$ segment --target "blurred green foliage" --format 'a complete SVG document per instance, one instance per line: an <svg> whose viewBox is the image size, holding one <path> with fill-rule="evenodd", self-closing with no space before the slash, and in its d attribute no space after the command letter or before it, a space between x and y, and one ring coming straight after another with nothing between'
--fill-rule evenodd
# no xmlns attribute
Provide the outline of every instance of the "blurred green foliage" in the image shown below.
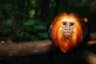
<svg viewBox="0 0 96 64"><path fill-rule="evenodd" d="M0 26L2 29L1 34L2 36L2 33L5 34L9 35L8 38L11 39L13 38L13 40L18 41L18 39L22 41L29 40L35 40L48 39L48 27L52 21L53 19L58 13L66 11L70 11L68 12L76 10L77 3L79 7L83 6L87 6L88 4L91 0L67 0L69 1L65 0L0 0ZM75 10L74 8L75 6ZM1 36L0 38L2 38ZM77 8L78 10L78 7Z"/></svg>

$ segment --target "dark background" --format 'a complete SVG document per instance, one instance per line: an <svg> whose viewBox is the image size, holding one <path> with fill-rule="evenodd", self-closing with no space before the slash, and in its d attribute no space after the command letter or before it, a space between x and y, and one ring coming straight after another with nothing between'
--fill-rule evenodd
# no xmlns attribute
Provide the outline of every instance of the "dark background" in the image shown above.
<svg viewBox="0 0 96 64"><path fill-rule="evenodd" d="M11 40L16 42L27 41L31 41L42 40L49 39L48 30L49 27L55 16L60 13L63 12L71 13L72 12L77 13L80 17L82 19L86 17L88 20L87 26L89 30L90 33L96 32L96 2L94 5L95 0L0 0L0 41L2 41ZM1 58L1 64L50 64L50 57L49 59L50 54L48 53L43 53L45 54L37 55L31 55L20 57L7 57L2 60ZM86 51L83 49L78 49L81 50L82 52ZM58 55L59 53L54 52ZM60 64L63 63L62 60ZM79 57L76 58L79 59ZM70 59L69 62L71 61ZM57 58L58 60L58 57Z"/></svg>

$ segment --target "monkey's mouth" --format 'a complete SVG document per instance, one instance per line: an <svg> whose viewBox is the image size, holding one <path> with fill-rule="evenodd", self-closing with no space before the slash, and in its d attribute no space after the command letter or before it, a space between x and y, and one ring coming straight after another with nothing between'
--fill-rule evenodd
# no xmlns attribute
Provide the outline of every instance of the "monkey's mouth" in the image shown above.
<svg viewBox="0 0 96 64"><path fill-rule="evenodd" d="M65 37L69 37L72 36L72 33L70 32L66 32L62 35Z"/></svg>

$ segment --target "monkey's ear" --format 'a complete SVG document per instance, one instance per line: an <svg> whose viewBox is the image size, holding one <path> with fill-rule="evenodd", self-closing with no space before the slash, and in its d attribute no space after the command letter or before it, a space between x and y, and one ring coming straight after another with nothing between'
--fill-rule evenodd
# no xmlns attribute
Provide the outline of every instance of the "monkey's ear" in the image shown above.
<svg viewBox="0 0 96 64"><path fill-rule="evenodd" d="M84 20L83 21L86 23L88 23L88 18L86 17L82 19Z"/></svg>

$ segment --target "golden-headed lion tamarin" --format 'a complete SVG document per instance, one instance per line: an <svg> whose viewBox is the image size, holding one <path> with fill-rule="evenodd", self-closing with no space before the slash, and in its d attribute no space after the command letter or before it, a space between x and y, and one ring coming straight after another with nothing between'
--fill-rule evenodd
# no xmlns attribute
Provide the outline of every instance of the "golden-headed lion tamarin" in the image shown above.
<svg viewBox="0 0 96 64"><path fill-rule="evenodd" d="M68 14L66 13L62 13L58 15L57 15L55 19L54 18L53 22L50 27L51 29L51 37L53 41L61 50L61 51L66 52L70 50L79 44L82 39L83 32L82 27L83 29L82 24L80 19L76 14L72 13Z"/></svg>

